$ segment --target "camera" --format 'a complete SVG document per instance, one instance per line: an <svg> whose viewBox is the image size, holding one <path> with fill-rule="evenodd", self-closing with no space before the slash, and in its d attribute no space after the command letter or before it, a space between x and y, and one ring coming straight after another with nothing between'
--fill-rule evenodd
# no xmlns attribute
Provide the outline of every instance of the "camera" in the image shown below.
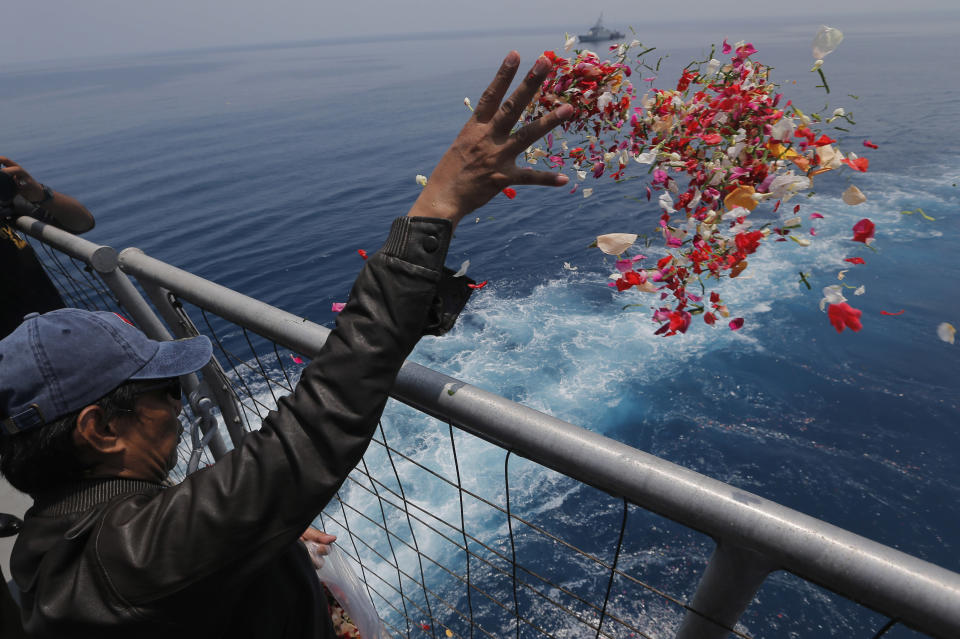
<svg viewBox="0 0 960 639"><path fill-rule="evenodd" d="M7 206L11 205L12 201L19 191L19 187L16 180L12 177L5 173L0 172L0 206Z"/></svg>

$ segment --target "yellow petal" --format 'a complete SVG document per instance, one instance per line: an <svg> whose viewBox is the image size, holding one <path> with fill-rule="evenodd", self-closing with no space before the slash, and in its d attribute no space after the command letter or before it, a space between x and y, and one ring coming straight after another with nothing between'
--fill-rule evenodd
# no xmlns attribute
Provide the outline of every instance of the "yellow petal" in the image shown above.
<svg viewBox="0 0 960 639"><path fill-rule="evenodd" d="M729 193L724 200L724 205L728 211L739 206L751 211L757 206L757 201L752 197L755 192L754 187L747 185L741 185Z"/></svg>

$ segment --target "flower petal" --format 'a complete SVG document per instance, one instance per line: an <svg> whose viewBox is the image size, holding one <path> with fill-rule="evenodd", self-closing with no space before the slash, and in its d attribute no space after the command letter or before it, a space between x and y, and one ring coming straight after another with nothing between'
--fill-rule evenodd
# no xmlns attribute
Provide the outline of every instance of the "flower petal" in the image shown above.
<svg viewBox="0 0 960 639"><path fill-rule="evenodd" d="M597 237L596 242L601 251L609 255L620 255L636 242L638 234L620 233L612 233L603 235Z"/></svg>
<svg viewBox="0 0 960 639"><path fill-rule="evenodd" d="M944 322L937 326L937 336L943 341L954 345L956 331L955 327L949 323Z"/></svg>
<svg viewBox="0 0 960 639"><path fill-rule="evenodd" d="M842 195L843 202L852 206L860 204L867 200L866 196L855 186L852 185L846 189Z"/></svg>

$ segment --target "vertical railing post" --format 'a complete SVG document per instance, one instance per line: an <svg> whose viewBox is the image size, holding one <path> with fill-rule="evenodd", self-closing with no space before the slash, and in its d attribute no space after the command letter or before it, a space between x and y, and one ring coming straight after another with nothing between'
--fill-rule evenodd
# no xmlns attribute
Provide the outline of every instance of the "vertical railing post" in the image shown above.
<svg viewBox="0 0 960 639"><path fill-rule="evenodd" d="M208 389L219 407L226 427L234 447L239 446L244 436L243 424L238 405L225 372L214 355L201 370ZM179 313L170 300L170 291L161 286L145 280L140 280L141 286L170 327L175 331L178 337L189 337L199 333L187 315Z"/></svg>
<svg viewBox="0 0 960 639"><path fill-rule="evenodd" d="M766 578L776 567L759 553L720 541L717 546L705 570L679 630L675 639L724 639L735 626Z"/></svg>

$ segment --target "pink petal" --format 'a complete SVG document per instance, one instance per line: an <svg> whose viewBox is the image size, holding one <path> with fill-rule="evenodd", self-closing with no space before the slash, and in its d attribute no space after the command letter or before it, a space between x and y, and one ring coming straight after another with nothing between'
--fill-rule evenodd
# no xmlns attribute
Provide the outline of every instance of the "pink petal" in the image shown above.
<svg viewBox="0 0 960 639"><path fill-rule="evenodd" d="M334 312L341 312L345 307L346 303L338 302L334 302L331 306L331 311Z"/></svg>
<svg viewBox="0 0 960 639"><path fill-rule="evenodd" d="M300 357L293 354L290 354L290 356L294 362L294 363L299 364L303 364L304 360Z"/></svg>
<svg viewBox="0 0 960 639"><path fill-rule="evenodd" d="M744 322L744 318L736 318L730 321L729 324L730 329L733 331L739 330L743 326Z"/></svg>

